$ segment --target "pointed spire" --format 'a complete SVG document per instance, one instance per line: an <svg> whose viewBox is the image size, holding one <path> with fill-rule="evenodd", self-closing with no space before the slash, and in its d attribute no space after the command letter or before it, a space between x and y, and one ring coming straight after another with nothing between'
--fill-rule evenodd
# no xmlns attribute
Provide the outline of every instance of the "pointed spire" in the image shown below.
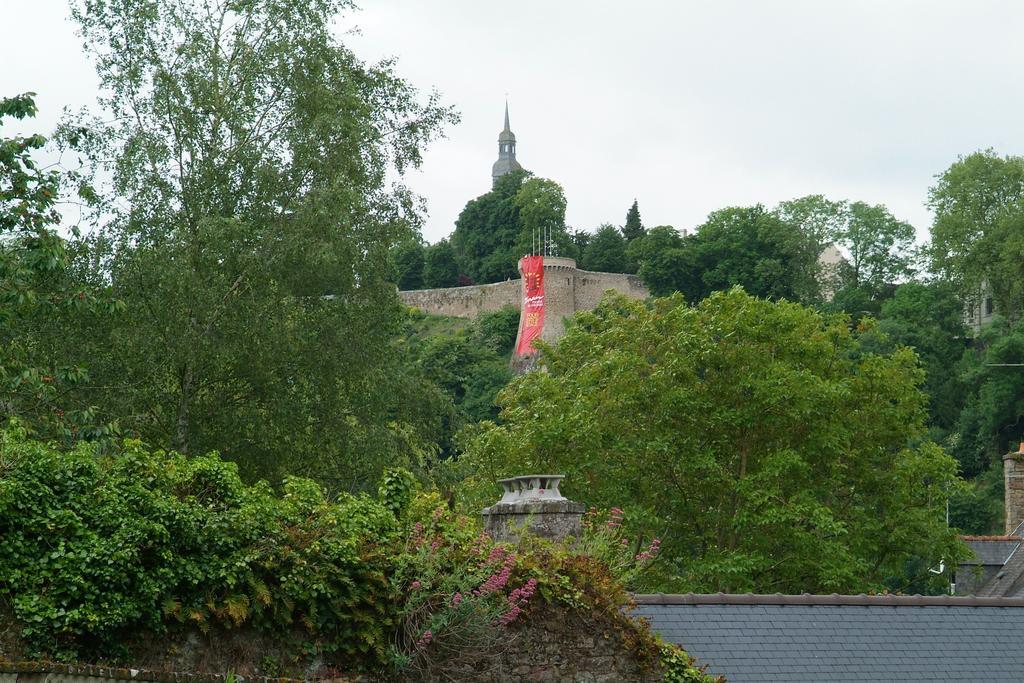
<svg viewBox="0 0 1024 683"><path fill-rule="evenodd" d="M498 177L505 174L522 168L516 160L516 154L515 149L516 139L510 128L508 105L508 100L506 95L505 107L504 130L502 130L498 137L499 156L492 168L492 179L495 183Z"/></svg>

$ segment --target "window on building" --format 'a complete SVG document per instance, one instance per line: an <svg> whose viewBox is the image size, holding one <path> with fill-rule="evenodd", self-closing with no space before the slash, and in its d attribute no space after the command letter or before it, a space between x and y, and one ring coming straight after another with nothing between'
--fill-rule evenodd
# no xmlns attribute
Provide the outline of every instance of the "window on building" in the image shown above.
<svg viewBox="0 0 1024 683"><path fill-rule="evenodd" d="M992 315L994 306L992 297L987 297L985 300L984 310L986 315Z"/></svg>

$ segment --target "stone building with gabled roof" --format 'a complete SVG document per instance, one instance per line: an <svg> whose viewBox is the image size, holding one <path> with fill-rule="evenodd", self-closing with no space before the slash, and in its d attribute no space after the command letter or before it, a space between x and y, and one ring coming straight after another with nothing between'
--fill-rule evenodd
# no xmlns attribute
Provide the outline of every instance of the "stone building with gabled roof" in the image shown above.
<svg viewBox="0 0 1024 683"><path fill-rule="evenodd" d="M959 564L953 578L954 592L958 595L973 595L981 597L1024 597L1024 549L1020 548L1024 541L1024 442L1018 451L1003 455L1004 478L1005 535L993 536L960 536L973 553L973 557Z"/></svg>

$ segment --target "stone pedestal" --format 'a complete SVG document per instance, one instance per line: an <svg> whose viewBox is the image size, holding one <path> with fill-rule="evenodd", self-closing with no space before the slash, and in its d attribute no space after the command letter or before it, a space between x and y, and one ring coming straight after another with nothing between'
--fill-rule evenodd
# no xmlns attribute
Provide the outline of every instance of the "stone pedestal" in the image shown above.
<svg viewBox="0 0 1024 683"><path fill-rule="evenodd" d="M482 511L486 531L497 541L516 542L524 531L555 542L582 535L581 520L586 508L584 504L571 501L562 496L558 488L563 475L528 475L498 481L505 491L500 501Z"/></svg>

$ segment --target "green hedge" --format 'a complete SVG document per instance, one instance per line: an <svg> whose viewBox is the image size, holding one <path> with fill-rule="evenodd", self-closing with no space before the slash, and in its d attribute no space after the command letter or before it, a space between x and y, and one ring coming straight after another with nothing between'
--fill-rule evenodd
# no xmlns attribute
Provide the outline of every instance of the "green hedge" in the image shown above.
<svg viewBox="0 0 1024 683"><path fill-rule="evenodd" d="M0 593L7 594L28 646L36 653L67 658L109 652L138 631L161 633L185 624L204 628L247 624L288 634L301 627L317 648L375 662L383 655L396 608L390 595L386 546L398 531L395 517L385 506L369 498L346 496L334 503L327 502L318 484L292 477L279 498L264 484L244 486L234 465L213 455L190 457L146 450L134 442L115 456L102 456L85 444L67 453L29 439L15 428L0 434Z"/></svg>

